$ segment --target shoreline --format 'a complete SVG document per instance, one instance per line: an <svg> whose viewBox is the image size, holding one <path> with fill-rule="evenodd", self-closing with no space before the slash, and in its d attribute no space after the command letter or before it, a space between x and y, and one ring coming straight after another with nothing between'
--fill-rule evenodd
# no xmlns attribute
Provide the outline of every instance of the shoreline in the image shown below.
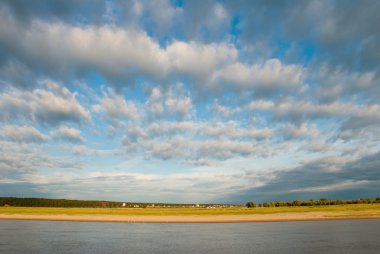
<svg viewBox="0 0 380 254"><path fill-rule="evenodd" d="M261 222L275 222L298 221L336 220L347 220L370 219L380 219L379 213L372 213L369 211L351 212L318 212L296 213L285 213L263 214L237 215L162 215L158 216L142 215L63 215L14 214L0 214L0 220L27 220L50 221L61 221L84 222L113 222L136 223L216 223Z"/></svg>

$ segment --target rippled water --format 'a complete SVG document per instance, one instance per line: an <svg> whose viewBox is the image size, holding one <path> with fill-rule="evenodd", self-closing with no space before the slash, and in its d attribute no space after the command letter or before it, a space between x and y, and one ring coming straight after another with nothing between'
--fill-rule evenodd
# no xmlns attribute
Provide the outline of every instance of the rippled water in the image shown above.
<svg viewBox="0 0 380 254"><path fill-rule="evenodd" d="M339 221L280 222L250 223L216 223L194 224L176 223L172 224L124 223L64 222L40 221L0 221L0 254L29 253L115 253L213 253L221 254L226 253L380 253L380 220L341 220Z"/></svg>

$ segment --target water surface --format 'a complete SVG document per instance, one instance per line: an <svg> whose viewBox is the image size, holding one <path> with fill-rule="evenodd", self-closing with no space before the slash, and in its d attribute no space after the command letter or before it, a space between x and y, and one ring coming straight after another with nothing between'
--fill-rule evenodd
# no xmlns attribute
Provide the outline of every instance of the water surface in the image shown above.
<svg viewBox="0 0 380 254"><path fill-rule="evenodd" d="M208 253L212 254L235 253L380 253L380 220L341 220L337 221L309 221L287 222L237 223L173 223L169 224L159 223L115 223L93 222L25 221L0 221L0 254L37 253L45 254L58 253L81 253L85 254L110 253Z"/></svg>

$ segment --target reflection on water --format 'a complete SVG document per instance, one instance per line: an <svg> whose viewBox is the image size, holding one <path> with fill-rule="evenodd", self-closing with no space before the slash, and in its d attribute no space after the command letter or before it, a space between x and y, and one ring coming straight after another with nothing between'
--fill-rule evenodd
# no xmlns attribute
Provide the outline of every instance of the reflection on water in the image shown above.
<svg viewBox="0 0 380 254"><path fill-rule="evenodd" d="M29 221L0 221L0 254L35 253L124 253L213 253L217 254L230 253L380 253L380 220L341 220L339 221L280 222L248 223L214 223L196 224L176 223L172 224L122 223Z"/></svg>

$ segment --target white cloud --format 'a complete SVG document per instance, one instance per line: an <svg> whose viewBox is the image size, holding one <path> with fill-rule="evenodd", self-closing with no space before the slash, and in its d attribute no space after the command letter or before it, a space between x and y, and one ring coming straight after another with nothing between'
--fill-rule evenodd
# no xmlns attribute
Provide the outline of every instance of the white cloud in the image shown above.
<svg viewBox="0 0 380 254"><path fill-rule="evenodd" d="M32 144L19 144L14 142L4 141L0 141L0 171L12 175L16 175L16 176L20 173L35 172L38 170L49 168L53 169L70 168L80 168L84 165L80 162L67 157L53 156L49 154L42 150L40 145Z"/></svg>
<svg viewBox="0 0 380 254"><path fill-rule="evenodd" d="M211 105L210 110L214 113L215 113L224 117L228 117L235 114L241 113L243 110L243 108L241 107L233 107L235 108L225 106L225 105L220 104L218 100L215 100L213 104Z"/></svg>
<svg viewBox="0 0 380 254"><path fill-rule="evenodd" d="M187 77L200 93L207 95L206 91L214 90L219 91L229 87L241 89L250 89L267 92L297 87L301 85L304 80L304 71L301 65L286 65L278 59L270 59L262 64L246 64L239 62L239 50L233 45L225 42L213 43L202 43L198 41L192 41L188 42L175 40L164 46L144 32L136 29L105 25L101 26L90 25L82 27L59 23L48 23L34 19L29 27L4 26L6 38L16 36L18 43L8 44L10 52L14 49L21 61L28 60L30 70L34 68L34 64L44 70L49 76L64 79L74 75L95 69L105 76L115 87L126 86L132 87L136 81L142 78L147 81L162 82L175 82ZM219 18L226 15L223 5L215 4L215 12Z"/></svg>
<svg viewBox="0 0 380 254"><path fill-rule="evenodd" d="M0 117L6 121L12 121L18 118L23 118L28 120L35 121L42 124L57 125L63 122L88 122L92 119L89 111L84 108L76 99L76 94L71 93L69 90L54 83L46 80L46 88L36 89L28 91L14 89L5 93L0 93Z"/></svg>
<svg viewBox="0 0 380 254"><path fill-rule="evenodd" d="M301 138L316 139L319 135L319 131L316 125L312 125L305 123L303 123L299 125L289 124L283 125L279 127L279 132L287 139L297 139Z"/></svg>
<svg viewBox="0 0 380 254"><path fill-rule="evenodd" d="M317 72L313 74L315 78L321 84L316 89L316 93L322 100L333 101L343 96L359 96L366 93L371 97L375 93L379 92L377 85L379 81L375 71L357 72L350 72L324 64Z"/></svg>
<svg viewBox="0 0 380 254"><path fill-rule="evenodd" d="M302 190L312 192L342 190L353 187L342 183L377 179L378 160L363 159L347 174L343 173L345 163L329 158L303 165L301 161L320 156L359 157L379 150L380 132L378 58L378 32L372 24L377 24L376 4L340 6L333 2L314 1L295 5L258 2L190 1L182 5L169 0L147 1L101 1L89 12L78 12L80 4L66 3L64 12L56 10L57 4L48 4L44 10L24 4L0 3L0 162L1 182L34 184L47 191L57 187L61 195L79 192L99 194L99 182L104 183L104 196L123 199L126 192L144 200L147 193L157 198L178 197L180 190L187 189L186 198L197 197L203 198L234 193L255 186L259 182L247 168L257 167L273 182L263 186L262 199L269 197L265 193L297 190L293 194L302 194ZM67 170L84 166L81 161L88 163L84 171ZM358 23L355 27L342 25L352 20ZM108 126L111 135L103 135ZM363 170L367 164L372 168L368 171ZM323 180L327 185L314 184ZM107 165L100 163L105 158ZM339 188L325 188L331 185Z"/></svg>
<svg viewBox="0 0 380 254"><path fill-rule="evenodd" d="M20 44L16 45L26 58L37 59L49 69L50 63L54 62L54 66L64 69L70 66L74 68L89 68L93 66L104 72L106 76L115 77L133 78L143 74L153 78L163 78L171 72L182 73L196 79L204 80L210 77L213 73L227 64L231 64L238 59L238 51L234 46L223 43L202 44L197 42L190 42L174 41L165 48L161 48L158 43L144 33L138 31L104 26L100 27L90 26L83 28L54 23L46 23L39 21L34 21L29 29L20 34ZM293 71L294 67L283 67L278 60L270 60L264 66L264 72L260 72L261 77L257 77L258 82L266 78L266 72L274 71L275 75L270 76L286 75L287 80L290 71L292 75L291 83L296 82L300 75ZM247 72L246 67L237 63L228 67L224 72L230 73L236 69L243 74ZM223 14L223 8L217 4L215 11L219 16ZM4 28L10 34L14 34L15 25ZM252 66L250 75L256 76L258 67ZM237 79L226 73L225 78L229 81ZM50 54L42 54L48 50Z"/></svg>
<svg viewBox="0 0 380 254"><path fill-rule="evenodd" d="M31 126L22 126L10 125L6 125L1 127L0 128L0 136L4 137L6 139L19 142L31 143L36 142L36 143L49 141L50 137L47 135L43 134L33 127Z"/></svg>
<svg viewBox="0 0 380 254"><path fill-rule="evenodd" d="M108 89L107 92L103 93L103 97L100 104L93 105L93 109L97 112L103 111L110 120L114 121L125 118L128 119L138 119L142 117L141 113L136 103L132 101L127 101L120 95L115 93L112 89Z"/></svg>
<svg viewBox="0 0 380 254"><path fill-rule="evenodd" d="M173 67L176 72L188 75L193 78L205 81L218 69L224 66L225 64L230 63L236 60L238 56L238 51L232 45L224 44L202 44L195 42L186 43L188 42L175 41L169 45L166 49L167 54Z"/></svg>
<svg viewBox="0 0 380 254"><path fill-rule="evenodd" d="M375 104L365 104L363 105L351 103L336 102L328 103L315 103L308 101L303 101L287 100L276 102L268 100L259 100L251 102L248 106L248 109L252 111L258 111L269 112L278 118L287 118L295 120L300 119L329 118L337 117L354 116L365 118L369 118L373 117L377 118L377 114L380 109L379 105Z"/></svg>
<svg viewBox="0 0 380 254"><path fill-rule="evenodd" d="M89 155L98 156L106 156L104 157L113 156L119 156L122 154L120 150L114 149L99 149L88 147L84 145L78 145L74 146L71 146L64 148L73 154L79 156Z"/></svg>
<svg viewBox="0 0 380 254"><path fill-rule="evenodd" d="M195 113L190 95L185 95L183 91L183 85L178 83L175 87L170 90L169 91L165 100L165 105L169 113L173 114L182 118L190 117Z"/></svg>
<svg viewBox="0 0 380 254"><path fill-rule="evenodd" d="M169 89L164 90L157 87L152 88L149 96L146 101L145 106L146 111L155 117L160 117L175 116L181 118L187 118L192 116L195 112L190 94L185 93L184 89L183 84L179 83L178 84L170 86Z"/></svg>
<svg viewBox="0 0 380 254"><path fill-rule="evenodd" d="M248 65L237 62L222 68L216 77L216 79L229 84L235 85L239 88L256 88L260 90L267 90L272 91L276 89L283 88L287 89L301 86L304 80L305 76L303 69L300 65L285 65L278 59L271 59L260 65L261 64Z"/></svg>
<svg viewBox="0 0 380 254"><path fill-rule="evenodd" d="M161 116L164 112L164 100L163 95L160 89L156 87L154 87L151 91L150 95L146 103L147 105L148 110L156 116Z"/></svg>
<svg viewBox="0 0 380 254"><path fill-rule="evenodd" d="M272 129L266 128L242 127L236 122L218 122L170 121L157 121L145 127L137 127L132 125L128 130L123 142L124 147L128 153L133 153L142 152L148 158L157 158L165 160L170 159L176 159L188 162L195 162L209 160L229 159L236 157L259 156L264 156L266 149L265 140L271 139L274 134Z"/></svg>
<svg viewBox="0 0 380 254"><path fill-rule="evenodd" d="M52 136L58 139L67 140L65 141L74 142L83 142L84 140L84 138L82 136L80 131L74 128L70 128L65 126L60 126L58 129L58 130L52 132Z"/></svg>

